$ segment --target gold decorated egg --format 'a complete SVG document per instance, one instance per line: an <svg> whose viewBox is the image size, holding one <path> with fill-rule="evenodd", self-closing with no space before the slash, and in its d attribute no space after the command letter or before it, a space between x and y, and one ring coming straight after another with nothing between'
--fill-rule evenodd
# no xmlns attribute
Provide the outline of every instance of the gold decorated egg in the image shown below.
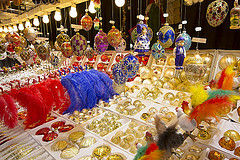
<svg viewBox="0 0 240 160"><path fill-rule="evenodd" d="M235 142L232 138L228 137L223 137L219 140L219 144L221 147L226 149L232 151L234 150L236 146Z"/></svg>
<svg viewBox="0 0 240 160"><path fill-rule="evenodd" d="M224 155L217 151L213 150L209 152L208 157L210 160L223 160L224 159Z"/></svg>
<svg viewBox="0 0 240 160"><path fill-rule="evenodd" d="M158 80L159 78L155 76L152 76L151 79L152 82L154 82Z"/></svg>
<svg viewBox="0 0 240 160"><path fill-rule="evenodd" d="M138 127L139 132L140 131L144 131L143 132L147 130L147 126L146 125L142 125Z"/></svg>
<svg viewBox="0 0 240 160"><path fill-rule="evenodd" d="M141 93L145 96L150 92L148 88L144 87L143 87L140 92L143 92Z"/></svg>
<svg viewBox="0 0 240 160"><path fill-rule="evenodd" d="M174 77L175 69L171 68L169 68L165 71L164 76L164 77L169 78L170 78L170 79Z"/></svg>
<svg viewBox="0 0 240 160"><path fill-rule="evenodd" d="M189 146L189 150L188 148L189 152L196 154L197 154L201 153L203 149L199 147L195 146L191 146L190 148Z"/></svg>
<svg viewBox="0 0 240 160"><path fill-rule="evenodd" d="M160 80L156 80L158 81L154 81L153 84L154 86L158 88L162 88L163 86L163 82Z"/></svg>
<svg viewBox="0 0 240 160"><path fill-rule="evenodd" d="M212 63L213 57L213 55L209 53L205 53L207 54L203 54L202 53L201 58L203 58L206 63L207 67L210 68Z"/></svg>
<svg viewBox="0 0 240 160"><path fill-rule="evenodd" d="M185 158L185 160L198 160L199 158L200 157L192 154L188 154Z"/></svg>
<svg viewBox="0 0 240 160"><path fill-rule="evenodd" d="M185 71L181 71L179 77L182 82L185 82L187 79L185 73Z"/></svg>
<svg viewBox="0 0 240 160"><path fill-rule="evenodd" d="M171 56L168 58L167 65L172 66L176 65L175 64L175 58L172 56Z"/></svg>
<svg viewBox="0 0 240 160"><path fill-rule="evenodd" d="M122 141L119 146L127 150L128 149L130 148L130 144L128 142L124 141Z"/></svg>
<svg viewBox="0 0 240 160"><path fill-rule="evenodd" d="M151 79L146 79L143 81L143 85L151 85L152 83Z"/></svg>
<svg viewBox="0 0 240 160"><path fill-rule="evenodd" d="M135 132L135 130L131 128L128 128L125 132L125 134L134 134Z"/></svg>
<svg viewBox="0 0 240 160"><path fill-rule="evenodd" d="M64 159L68 159L73 157L77 155L79 151L78 148L74 147L70 147L70 148L65 149L61 152L60 157Z"/></svg>
<svg viewBox="0 0 240 160"><path fill-rule="evenodd" d="M176 99L183 100L185 97L186 99L186 94L183 92L178 92L176 95Z"/></svg>
<svg viewBox="0 0 240 160"><path fill-rule="evenodd" d="M170 92L169 92L165 94L164 97L165 100L173 101L175 98L174 94Z"/></svg>
<svg viewBox="0 0 240 160"><path fill-rule="evenodd" d="M234 152L234 154L240 157L240 147L237 147Z"/></svg>
<svg viewBox="0 0 240 160"><path fill-rule="evenodd" d="M107 145L104 145L100 146L94 149L92 155L98 159L101 159L107 156L111 153L111 147Z"/></svg>
<svg viewBox="0 0 240 160"><path fill-rule="evenodd" d="M56 151L61 151L65 149L69 144L69 143L63 140L56 142L51 146L51 150Z"/></svg>
<svg viewBox="0 0 240 160"><path fill-rule="evenodd" d="M115 136L117 135L113 136L111 139L111 143L112 142L115 144L117 144L121 142L121 137L119 136Z"/></svg>
<svg viewBox="0 0 240 160"><path fill-rule="evenodd" d="M118 131L115 135L115 136L119 136L122 137L126 134L122 131Z"/></svg>
<svg viewBox="0 0 240 160"><path fill-rule="evenodd" d="M134 128L138 126L136 122L135 121L131 121L128 126L131 128Z"/></svg>
<svg viewBox="0 0 240 160"><path fill-rule="evenodd" d="M212 138L211 137L211 136L209 132L205 130L199 130L197 137L200 139L205 140Z"/></svg>
<svg viewBox="0 0 240 160"><path fill-rule="evenodd" d="M224 56L220 59L219 64L220 69L222 69L222 70L226 68L230 65L235 64L233 65L237 65L237 57L234 55L229 54Z"/></svg>
<svg viewBox="0 0 240 160"><path fill-rule="evenodd" d="M173 84L175 86L176 86L181 82L179 78L173 77L175 78L171 78L169 82Z"/></svg>
<svg viewBox="0 0 240 160"><path fill-rule="evenodd" d="M165 82L163 85L164 90L165 89L169 89L170 90L174 89L174 85L173 84L169 82Z"/></svg>
<svg viewBox="0 0 240 160"><path fill-rule="evenodd" d="M229 130L225 132L224 135L224 136L232 138L234 141L239 141L240 140L240 136L238 132L234 130Z"/></svg>
<svg viewBox="0 0 240 160"><path fill-rule="evenodd" d="M135 140L134 136L130 134L131 135L127 135L124 139L123 137L123 141L127 142L125 143L130 143L134 141ZM136 132L135 131L135 133L136 133Z"/></svg>
<svg viewBox="0 0 240 160"><path fill-rule="evenodd" d="M82 140L85 134L85 133L81 131L76 131L78 132L74 132L69 135L69 141L72 141L74 143L80 140Z"/></svg>
<svg viewBox="0 0 240 160"><path fill-rule="evenodd" d="M169 110L167 107L166 107L162 107L161 109L160 107L159 113L165 114L170 111Z"/></svg>
<svg viewBox="0 0 240 160"><path fill-rule="evenodd" d="M144 79L151 78L153 72L151 68L146 66L141 66L139 69L139 73L141 78Z"/></svg>
<svg viewBox="0 0 240 160"><path fill-rule="evenodd" d="M136 145L134 145L130 148L129 152L133 153L131 154L136 154L137 152L137 150Z"/></svg>
<svg viewBox="0 0 240 160"><path fill-rule="evenodd" d="M120 154L113 154L109 156L106 160L125 160L126 158L126 157Z"/></svg>
<svg viewBox="0 0 240 160"><path fill-rule="evenodd" d="M170 81L169 80L169 78L165 77L164 77L160 79L163 83Z"/></svg>

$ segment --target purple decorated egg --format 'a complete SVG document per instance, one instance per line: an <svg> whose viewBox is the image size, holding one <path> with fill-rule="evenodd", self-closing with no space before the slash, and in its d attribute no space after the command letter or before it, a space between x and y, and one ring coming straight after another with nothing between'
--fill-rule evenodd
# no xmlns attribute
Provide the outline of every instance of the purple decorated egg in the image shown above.
<svg viewBox="0 0 240 160"><path fill-rule="evenodd" d="M81 35L78 33L72 37L71 40L71 47L74 55L79 56L85 55L84 54L84 53L87 47L87 42L86 38L82 35Z"/></svg>
<svg viewBox="0 0 240 160"><path fill-rule="evenodd" d="M109 46L107 37L106 33L104 33L101 29L95 37L94 42L94 47L96 52L101 55L102 54L107 50L108 46Z"/></svg>

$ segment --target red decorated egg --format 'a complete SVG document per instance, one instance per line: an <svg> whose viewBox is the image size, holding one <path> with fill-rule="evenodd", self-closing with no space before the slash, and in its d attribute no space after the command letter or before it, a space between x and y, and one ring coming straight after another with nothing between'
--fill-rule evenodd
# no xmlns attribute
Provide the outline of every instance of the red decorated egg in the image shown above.
<svg viewBox="0 0 240 160"><path fill-rule="evenodd" d="M50 132L50 133L45 134L43 138L42 139L43 141L48 142L53 140L57 138L58 136L58 134L54 132Z"/></svg>
<svg viewBox="0 0 240 160"><path fill-rule="evenodd" d="M92 19L88 14L87 12L82 18L81 20L81 24L83 28L85 31L89 31L92 27L93 23Z"/></svg>
<svg viewBox="0 0 240 160"><path fill-rule="evenodd" d="M66 132L71 130L75 127L72 125L63 125L65 126L61 126L58 130L60 132Z"/></svg>
<svg viewBox="0 0 240 160"><path fill-rule="evenodd" d="M64 126L66 122L64 121L56 121L58 122L54 122L51 126L51 128L55 129L55 130L59 128L60 127Z"/></svg>
<svg viewBox="0 0 240 160"><path fill-rule="evenodd" d="M64 42L61 47L62 55L63 53L64 57L69 58L73 55L73 52L72 51L70 42Z"/></svg>
<svg viewBox="0 0 240 160"><path fill-rule="evenodd" d="M109 44L114 47L118 47L120 43L122 38L121 34L119 30L114 27L116 26L112 26L112 28L108 33L107 37L108 41Z"/></svg>
<svg viewBox="0 0 240 160"><path fill-rule="evenodd" d="M14 52L14 47L12 43L9 43L7 47L7 51L10 52Z"/></svg>
<svg viewBox="0 0 240 160"><path fill-rule="evenodd" d="M50 129L47 127L40 129L34 134L39 135L44 135L48 133L49 133Z"/></svg>

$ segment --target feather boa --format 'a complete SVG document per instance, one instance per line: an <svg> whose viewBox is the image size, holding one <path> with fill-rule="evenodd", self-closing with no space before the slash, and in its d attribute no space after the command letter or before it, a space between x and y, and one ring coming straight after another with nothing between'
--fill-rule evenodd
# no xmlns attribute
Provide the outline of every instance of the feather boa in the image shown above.
<svg viewBox="0 0 240 160"><path fill-rule="evenodd" d="M200 85L195 85L197 86L190 86L189 88L189 92L192 94L191 99L191 104L194 106L200 105L202 103L208 98L208 94L206 90L204 90L204 87Z"/></svg>
<svg viewBox="0 0 240 160"><path fill-rule="evenodd" d="M233 72L234 65L231 65L229 66L223 70L219 79L217 83L217 89L228 90L232 90L233 88L233 78L235 74L234 70Z"/></svg>
<svg viewBox="0 0 240 160"><path fill-rule="evenodd" d="M4 120L5 108L7 107L7 103L3 96L1 94L0 97L0 119L3 120Z"/></svg>

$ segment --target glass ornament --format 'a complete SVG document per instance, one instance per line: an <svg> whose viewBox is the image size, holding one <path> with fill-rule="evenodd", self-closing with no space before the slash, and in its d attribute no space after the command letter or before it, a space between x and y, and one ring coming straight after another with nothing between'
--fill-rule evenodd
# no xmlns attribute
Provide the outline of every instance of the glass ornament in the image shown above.
<svg viewBox="0 0 240 160"><path fill-rule="evenodd" d="M27 40L22 36L18 36L20 37L19 40L20 38L20 43L19 47L25 48L27 45Z"/></svg>
<svg viewBox="0 0 240 160"><path fill-rule="evenodd" d="M234 3L234 8L231 9L230 14L230 29L240 29L240 5L239 5L237 0L235 0Z"/></svg>
<svg viewBox="0 0 240 160"><path fill-rule="evenodd" d="M224 155L219 152L215 150L213 150L208 153L208 158L211 160L223 160L225 158Z"/></svg>
<svg viewBox="0 0 240 160"><path fill-rule="evenodd" d="M111 46L115 47L119 47L118 46L120 43L122 38L121 34L119 30L114 27L116 26L112 26L111 30L108 32L107 36L108 42Z"/></svg>
<svg viewBox="0 0 240 160"><path fill-rule="evenodd" d="M126 76L126 72L123 72L125 71L121 68L123 68L123 64L119 62L120 63L116 63L113 65L112 72L113 78L115 82L119 85L121 85L125 83L126 83L127 78Z"/></svg>
<svg viewBox="0 0 240 160"><path fill-rule="evenodd" d="M33 56L32 52L34 52L29 48L24 48L20 54L20 56L23 61L27 61Z"/></svg>
<svg viewBox="0 0 240 160"><path fill-rule="evenodd" d="M202 80L202 79L205 74L207 69L206 64L206 63L203 58L201 58L199 54L198 55L198 51L193 57L189 57L185 63L184 69L185 73L185 75L188 81L192 83L196 83Z"/></svg>
<svg viewBox="0 0 240 160"><path fill-rule="evenodd" d="M159 29L158 35L158 39L161 46L166 49L167 48L171 47L172 43L173 44L175 37L175 33L174 29L170 26L169 25L168 23L165 23L164 26Z"/></svg>
<svg viewBox="0 0 240 160"><path fill-rule="evenodd" d="M206 13L206 17L207 21L208 22L210 26L215 27L216 27L223 23L228 13L229 9L228 4L223 0L216 0L214 1L208 5Z"/></svg>
<svg viewBox="0 0 240 160"><path fill-rule="evenodd" d="M95 30L99 30L100 28L100 21L96 16L93 22L94 22L94 28Z"/></svg>
<svg viewBox="0 0 240 160"><path fill-rule="evenodd" d="M137 32L137 28L134 28L131 33L131 38L133 43L135 43L136 40L138 35Z"/></svg>
<svg viewBox="0 0 240 160"><path fill-rule="evenodd" d="M48 59L50 54L50 49L48 44L44 42L39 45L38 46L36 50L37 52L37 54L40 59L44 61Z"/></svg>
<svg viewBox="0 0 240 160"><path fill-rule="evenodd" d="M239 141L240 140L240 136L238 132L234 130L229 130L225 132L224 135L225 137L229 137L233 139L235 141Z"/></svg>
<svg viewBox="0 0 240 160"><path fill-rule="evenodd" d="M140 76L142 79L146 79L152 77L153 72L151 68L146 66L143 66L139 67L139 72Z"/></svg>
<svg viewBox="0 0 240 160"><path fill-rule="evenodd" d="M14 52L14 46L11 44L13 43L9 43L7 46L7 51L10 52Z"/></svg>
<svg viewBox="0 0 240 160"><path fill-rule="evenodd" d="M120 41L119 45L116 47L115 48L116 52L119 53L123 53L125 51L126 47L126 41L122 38Z"/></svg>
<svg viewBox="0 0 240 160"><path fill-rule="evenodd" d="M89 31L92 27L93 23L92 18L87 14L89 13L84 13L86 14L82 17L81 22L81 24L83 28L85 31Z"/></svg>
<svg viewBox="0 0 240 160"><path fill-rule="evenodd" d="M61 46L61 50L64 57L69 58L73 55L73 52L72 51L70 42L64 42Z"/></svg>
<svg viewBox="0 0 240 160"><path fill-rule="evenodd" d="M135 77L138 72L139 68L139 62L137 58L131 53L130 54L124 57L123 62L123 69L127 76L127 78L131 78Z"/></svg>
<svg viewBox="0 0 240 160"><path fill-rule="evenodd" d="M2 54L6 52L6 45L5 44L0 42L0 54Z"/></svg>
<svg viewBox="0 0 240 160"><path fill-rule="evenodd" d="M96 158L100 160L107 156L111 153L111 147L107 145L103 145L101 146L100 146L94 149L92 153L92 155Z"/></svg>
<svg viewBox="0 0 240 160"><path fill-rule="evenodd" d="M24 29L23 32L23 36L29 41L34 41L35 40L37 36L35 30L31 27L28 28L28 27Z"/></svg>
<svg viewBox="0 0 240 160"><path fill-rule="evenodd" d="M70 37L66 34L63 32L61 32L56 38L57 43L60 48L64 42L69 42L70 41Z"/></svg>
<svg viewBox="0 0 240 160"><path fill-rule="evenodd" d="M202 54L200 55L202 59L203 58L206 63L207 67L210 68L212 64L213 56L212 54L208 53L204 54Z"/></svg>
<svg viewBox="0 0 240 160"><path fill-rule="evenodd" d="M236 146L235 142L232 138L228 137L223 137L218 141L220 142L218 142L221 147L226 149L230 151L233 151L234 150Z"/></svg>
<svg viewBox="0 0 240 160"><path fill-rule="evenodd" d="M172 79L170 78L174 78L174 76L175 70L173 68L169 68L165 71L164 76L164 77L168 78Z"/></svg>
<svg viewBox="0 0 240 160"><path fill-rule="evenodd" d="M152 40L153 36L153 31L148 25L147 36L150 42Z"/></svg>
<svg viewBox="0 0 240 160"><path fill-rule="evenodd" d="M160 43L157 42L153 44L151 50L152 55L154 59L159 60L161 58L166 58L165 54L165 50L164 49L160 44Z"/></svg>
<svg viewBox="0 0 240 160"><path fill-rule="evenodd" d="M59 60L58 56L54 55L52 52L50 52L49 61L53 66L57 66L59 64Z"/></svg>
<svg viewBox="0 0 240 160"><path fill-rule="evenodd" d="M224 56L220 59L219 64L219 68L222 70L226 68L230 65L234 64L235 66L237 63L237 57L234 55L228 54Z"/></svg>
<svg viewBox="0 0 240 160"><path fill-rule="evenodd" d="M134 48L135 52L144 53L144 52L148 52L150 48L150 41L147 35L148 31L148 28L146 24L143 24L143 22L141 22L137 24L137 38L134 44Z"/></svg>
<svg viewBox="0 0 240 160"><path fill-rule="evenodd" d="M94 9L97 11L99 11L101 8L101 1L99 0L93 0L94 5Z"/></svg>
<svg viewBox="0 0 240 160"><path fill-rule="evenodd" d="M106 33L103 32L101 28L98 33L95 37L94 41L94 45L95 51L98 52L96 53L100 55L102 54L107 50L108 46L109 46L107 37Z"/></svg>
<svg viewBox="0 0 240 160"><path fill-rule="evenodd" d="M79 143L78 144L80 148L87 148L91 146L97 142L95 138L93 137L86 137Z"/></svg>
<svg viewBox="0 0 240 160"><path fill-rule="evenodd" d="M59 46L57 41L55 41L54 46L56 50L60 51L61 49Z"/></svg>
<svg viewBox="0 0 240 160"><path fill-rule="evenodd" d="M13 33L11 37L10 40L11 38L11 43L12 43L14 47L19 47L21 42L20 40L20 36L18 34L14 33L14 35Z"/></svg>
<svg viewBox="0 0 240 160"><path fill-rule="evenodd" d="M191 37L189 36L190 35L185 32L187 31L183 31L183 33L179 34L177 38L177 40L179 36L180 38L180 36L184 38L185 39L183 47L185 47L185 49L186 51L190 49L192 42Z"/></svg>
<svg viewBox="0 0 240 160"><path fill-rule="evenodd" d="M75 156L79 153L79 151L77 147L70 147L65 149L61 152L60 157L63 159L69 159Z"/></svg>
<svg viewBox="0 0 240 160"><path fill-rule="evenodd" d="M84 54L85 54L88 59L92 58L94 55L94 51L92 47L89 46L91 45L88 45Z"/></svg>
<svg viewBox="0 0 240 160"><path fill-rule="evenodd" d="M84 53L87 47L87 42L86 38L82 35L79 34L81 33L75 33L77 34L72 37L70 43L71 41L71 47L74 55L79 56L85 55L84 54Z"/></svg>

